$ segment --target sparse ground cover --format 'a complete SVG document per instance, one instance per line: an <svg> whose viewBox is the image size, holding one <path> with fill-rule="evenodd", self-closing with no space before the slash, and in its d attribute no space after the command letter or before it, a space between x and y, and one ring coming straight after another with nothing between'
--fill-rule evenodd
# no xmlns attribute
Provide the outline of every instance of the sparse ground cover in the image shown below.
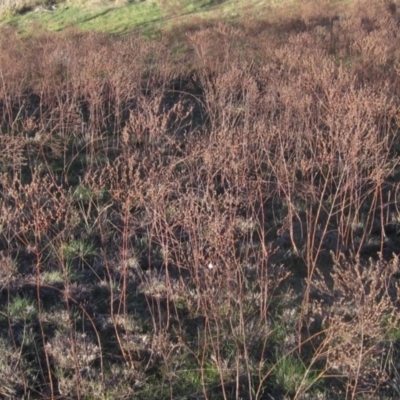
<svg viewBox="0 0 400 400"><path fill-rule="evenodd" d="M158 41L150 41L135 33L122 36L71 29L57 33L41 32L33 37L17 34L20 27L2 26L0 41L0 397L10 399L344 399L397 398L400 394L400 341L399 288L400 218L399 205L400 149L399 128L400 12L393 1L347 3L322 2L295 4L288 12L279 7L267 18L250 13L225 22L195 16L157 34Z"/></svg>

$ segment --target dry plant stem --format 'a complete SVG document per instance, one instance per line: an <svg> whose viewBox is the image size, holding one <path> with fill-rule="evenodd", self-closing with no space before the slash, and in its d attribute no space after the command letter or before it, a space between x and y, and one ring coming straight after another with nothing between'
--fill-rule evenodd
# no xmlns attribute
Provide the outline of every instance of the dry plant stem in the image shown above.
<svg viewBox="0 0 400 400"><path fill-rule="evenodd" d="M75 303L75 305L79 308L89 321L91 325L96 336L96 339L100 349L102 348L101 339L100 337L94 321L86 309L75 300L71 298L69 300ZM100 370L102 387L105 388L104 375L104 362L102 352L100 352Z"/></svg>
<svg viewBox="0 0 400 400"><path fill-rule="evenodd" d="M364 318L363 313L361 310L360 327L360 345L358 357L357 367L354 379L354 382L352 390L352 396L351 394L352 399L356 398L356 394L362 365L362 361L364 353ZM362 311L362 306L360 303L358 306L360 306Z"/></svg>
<svg viewBox="0 0 400 400"><path fill-rule="evenodd" d="M121 252L122 260L121 258L122 268L122 285L120 298L118 308L118 315L122 313L124 322L126 321L127 315L126 305L127 301L127 283L128 275L127 277L128 269L127 271L128 259L127 261L128 253L128 238L129 232L128 228L129 220L129 211L131 206L129 196L128 196L122 211L123 215L122 241L122 247Z"/></svg>
<svg viewBox="0 0 400 400"><path fill-rule="evenodd" d="M333 213L333 209L339 192L337 190L332 201L331 209L328 211L327 218L323 228L321 237L316 250L315 247L315 243L318 226L319 217L322 212L323 202L327 188L327 184L325 183L318 203L318 207L315 218L312 211L308 213L307 242L307 277L306 286L301 309L301 315L299 321L299 334L300 352L301 350L301 331L305 314L308 312L309 306L309 296L315 270L320 252L323 242L323 240L328 230L328 223Z"/></svg>
<svg viewBox="0 0 400 400"><path fill-rule="evenodd" d="M50 395L53 399L55 395L53 384L53 379L51 371L51 366L49 357L48 353L46 349L46 338L43 327L42 322L42 307L40 295L41 285L41 260L42 254L38 249L36 245L32 250L35 256L36 260L36 265L35 269L36 277L36 295L38 310L38 318L41 336L46 363L46 368L49 381L50 391ZM79 388L79 379L77 374L77 387ZM78 399L79 397L79 389L78 390ZM40 234L37 236L40 237Z"/></svg>
<svg viewBox="0 0 400 400"><path fill-rule="evenodd" d="M214 321L212 317L209 322L208 326L209 330L211 326L210 323L215 323L215 334L210 330L209 334L210 336L210 344L212 351L211 360L215 363L218 370L222 392L223 398L224 400L228 399L226 392L225 385L225 379L224 374L225 370L224 361L220 352L221 346L220 337L221 339L220 333L220 329L218 321Z"/></svg>

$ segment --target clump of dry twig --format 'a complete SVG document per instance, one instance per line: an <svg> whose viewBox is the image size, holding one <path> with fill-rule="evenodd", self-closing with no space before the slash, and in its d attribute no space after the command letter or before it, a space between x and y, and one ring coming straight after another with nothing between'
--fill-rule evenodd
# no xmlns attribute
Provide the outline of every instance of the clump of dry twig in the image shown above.
<svg viewBox="0 0 400 400"><path fill-rule="evenodd" d="M45 33L29 40L19 38L11 28L4 29L0 42L0 219L1 283L0 333L7 366L0 363L1 396L54 398L58 396L85 397L192 398L308 398L326 395L350 398L395 394L399 389L398 315L399 149L399 40L396 33L399 19L395 3L381 2L369 7L325 8L321 1L319 8L300 7L290 18L261 21L249 18L233 26L221 23L191 29L182 37L184 54L173 55L168 34L156 43L132 36L120 38L72 31L57 35Z"/></svg>

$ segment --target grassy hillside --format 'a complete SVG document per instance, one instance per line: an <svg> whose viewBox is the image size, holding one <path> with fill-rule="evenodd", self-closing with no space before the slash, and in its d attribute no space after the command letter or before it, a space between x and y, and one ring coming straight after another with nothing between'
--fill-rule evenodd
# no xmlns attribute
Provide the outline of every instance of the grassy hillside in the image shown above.
<svg viewBox="0 0 400 400"><path fill-rule="evenodd" d="M238 21L246 16L264 20L274 19L278 16L289 17L296 14L305 7L311 9L320 8L322 3L324 8L335 8L339 5L348 3L348 0L332 0L325 2L310 0L220 0L152 0L140 1L118 0L69 0L65 1L35 0L3 0L0 10L0 20L4 24L10 24L17 27L22 32L33 33L40 27L45 30L58 31L72 27L90 31L99 31L115 33L126 33L133 31L144 33L148 36L155 36L159 31L182 25L189 25L203 21Z"/></svg>
<svg viewBox="0 0 400 400"><path fill-rule="evenodd" d="M94 4L60 3L54 11L16 10L5 15L0 36L0 397L7 399L225 399L391 399L400 395L400 317L399 308L400 200L400 68L400 9L394 1L337 2L320 0L285 3L189 3L172 7L167 3ZM143 10L141 23L127 15L137 15Z"/></svg>
<svg viewBox="0 0 400 400"><path fill-rule="evenodd" d="M22 30L30 30L34 26L40 25L46 29L57 31L72 26L87 30L106 31L114 33L125 33L136 29L152 34L159 29L178 23L188 22L194 17L204 19L236 18L250 8L256 8L263 12L268 12L268 9L274 6L273 2L259 2L251 0L238 0L226 2L216 2L212 0L205 0L193 1L189 0L143 1L85 1L74 0L54 3L33 0L16 2L15 6L3 5L3 21L17 26Z"/></svg>

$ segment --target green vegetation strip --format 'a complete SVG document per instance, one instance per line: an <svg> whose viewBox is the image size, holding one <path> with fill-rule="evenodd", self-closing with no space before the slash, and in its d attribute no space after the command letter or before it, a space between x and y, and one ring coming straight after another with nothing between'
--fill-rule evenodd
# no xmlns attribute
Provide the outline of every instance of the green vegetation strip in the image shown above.
<svg viewBox="0 0 400 400"><path fill-rule="evenodd" d="M15 7L3 5L0 23L16 26L21 33L29 34L40 28L44 30L59 31L72 27L90 31L99 31L119 34L137 30L149 36L153 36L158 30L168 28L181 24L190 23L193 19L208 20L236 20L246 14L256 15L260 17L272 17L275 9L286 8L289 14L302 3L297 0L287 0L283 1L273 0L260 1L256 0L231 0L227 1L203 0L178 0L112 1L87 2L73 1L60 1L56 3L40 1L16 1Z"/></svg>

